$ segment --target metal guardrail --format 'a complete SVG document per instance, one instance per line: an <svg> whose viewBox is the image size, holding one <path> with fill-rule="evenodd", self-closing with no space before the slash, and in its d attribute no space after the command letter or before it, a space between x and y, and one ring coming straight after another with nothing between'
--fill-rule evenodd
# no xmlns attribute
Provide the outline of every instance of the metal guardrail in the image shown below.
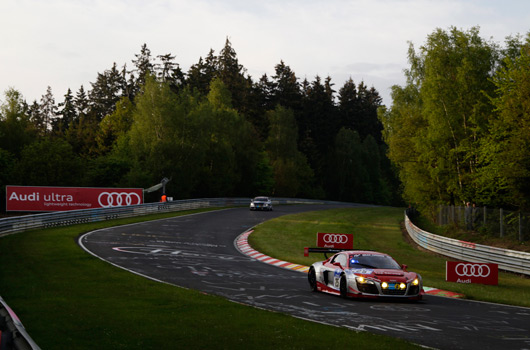
<svg viewBox="0 0 530 350"><path fill-rule="evenodd" d="M426 249L455 259L472 262L476 262L493 263L498 264L499 269L520 274L530 275L530 253L500 248L483 245L454 239L433 234L422 230L413 224L405 213L405 226L410 236L417 244Z"/></svg>

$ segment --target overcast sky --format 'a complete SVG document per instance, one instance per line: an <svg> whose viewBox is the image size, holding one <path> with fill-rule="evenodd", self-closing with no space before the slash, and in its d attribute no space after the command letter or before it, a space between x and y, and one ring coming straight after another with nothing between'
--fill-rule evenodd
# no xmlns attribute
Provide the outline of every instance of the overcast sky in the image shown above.
<svg viewBox="0 0 530 350"><path fill-rule="evenodd" d="M62 102L69 87L75 95L82 84L88 91L96 76L114 65L133 67L131 62L145 42L153 56L171 53L185 72L212 48L218 54L228 37L247 73L256 81L264 74L274 76L274 66L282 60L302 79L313 81L317 74L322 78L331 77L337 91L350 76L356 84L362 81L369 87L374 86L383 98L383 103L390 106L390 86L404 84L403 69L407 68L407 42L412 42L417 49L436 28L448 29L451 25L463 30L479 25L481 37L502 44L507 36L519 34L524 35L530 31L530 1L524 0L454 0L450 1L408 0L191 0L0 0L0 30L1 36L0 63L0 100L4 102L4 92L11 87L20 91L29 104L40 99L50 85L57 103Z"/></svg>

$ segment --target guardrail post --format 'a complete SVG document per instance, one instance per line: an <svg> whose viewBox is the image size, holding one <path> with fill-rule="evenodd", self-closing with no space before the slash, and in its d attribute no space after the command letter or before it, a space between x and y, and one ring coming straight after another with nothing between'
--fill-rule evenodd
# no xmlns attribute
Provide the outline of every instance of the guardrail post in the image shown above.
<svg viewBox="0 0 530 350"><path fill-rule="evenodd" d="M500 237L502 238L504 236L504 232L503 215L503 208L500 208L499 213L500 211L500 217L499 221L500 223Z"/></svg>

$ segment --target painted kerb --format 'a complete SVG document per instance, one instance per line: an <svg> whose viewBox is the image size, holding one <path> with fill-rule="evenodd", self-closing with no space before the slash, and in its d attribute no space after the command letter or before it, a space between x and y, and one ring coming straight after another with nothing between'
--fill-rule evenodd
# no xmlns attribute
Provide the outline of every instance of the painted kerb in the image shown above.
<svg viewBox="0 0 530 350"><path fill-rule="evenodd" d="M530 275L530 253L500 248L477 244L458 240L433 234L422 230L413 224L405 213L405 226L410 236L417 244L426 249L455 259L472 262L498 263L499 269L511 272Z"/></svg>

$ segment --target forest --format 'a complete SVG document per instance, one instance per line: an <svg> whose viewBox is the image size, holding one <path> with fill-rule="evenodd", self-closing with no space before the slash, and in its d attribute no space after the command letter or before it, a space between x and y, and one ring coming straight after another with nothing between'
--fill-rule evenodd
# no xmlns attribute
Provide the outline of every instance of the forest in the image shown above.
<svg viewBox="0 0 530 350"><path fill-rule="evenodd" d="M90 88L80 87L75 93L69 88L61 102L57 103L50 86L40 100L27 103L20 91L10 87L5 93L0 108L0 186L5 196L5 185L115 187L149 188L165 177L172 180L166 186L167 195L175 199L267 195L281 197L317 198L354 202L386 204L400 204L399 183L387 155L387 148L382 138L383 127L377 114L382 99L375 89L349 79L336 91L330 77L301 81L290 67L281 60L274 68L275 76L264 75L257 80L248 75L228 38L218 54L212 49L186 72L182 70L172 54L153 55L145 43L128 66L114 63L109 69L97 74ZM147 194L145 201L158 201L160 193Z"/></svg>
<svg viewBox="0 0 530 350"><path fill-rule="evenodd" d="M481 38L478 26L465 31L452 27L447 30L438 29L428 36L426 42L416 50L413 44L409 45L408 58L410 66L405 72L408 83L404 86L392 86L392 108L381 107L378 112L384 128L383 137L388 146L388 156L396 167L402 186L403 198L410 203L414 203L425 213L434 213L438 204L462 205L468 201L481 206L504 208L528 212L530 208L530 33L523 37L519 35L507 37L503 45Z"/></svg>
<svg viewBox="0 0 530 350"><path fill-rule="evenodd" d="M167 194L175 199L213 197L250 197L258 195L323 199L386 205L412 204L425 214L433 213L439 204L461 205L469 201L481 206L498 207L530 211L530 34L506 37L503 45L481 37L479 27L463 30L452 27L433 31L418 49L410 42L405 86L392 86L392 106L384 106L378 91L350 79L336 88L330 77L301 80L287 64L281 61L274 67L274 76L249 77L228 38L218 54L212 49L185 73L171 54L153 56L145 43L129 66L113 64L110 69L98 74L88 90L81 86L75 94L69 88L61 102L57 104L50 87L40 100L29 104L14 87L6 91L0 105L0 186L3 192L6 185L120 187L148 188L166 177L172 180L167 184ZM146 201L157 201L160 193L153 193Z"/></svg>

